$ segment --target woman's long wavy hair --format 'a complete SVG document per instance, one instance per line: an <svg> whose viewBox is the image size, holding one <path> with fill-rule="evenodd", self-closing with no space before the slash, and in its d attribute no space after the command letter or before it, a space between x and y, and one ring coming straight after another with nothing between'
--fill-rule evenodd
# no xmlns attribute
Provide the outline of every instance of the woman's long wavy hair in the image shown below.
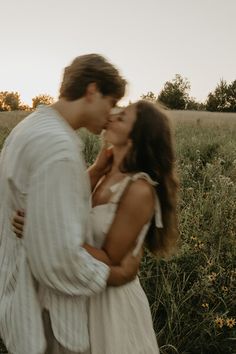
<svg viewBox="0 0 236 354"><path fill-rule="evenodd" d="M158 182L155 189L160 201L162 213L163 228L157 228L155 225L155 219L153 218L145 240L147 248L154 254L163 258L167 258L175 252L178 240L177 210L177 203L178 181L175 170L175 155L171 130L167 116L158 105L143 100L135 103L137 117L130 135L132 142L132 146L122 163L122 172L146 172L154 181Z"/></svg>

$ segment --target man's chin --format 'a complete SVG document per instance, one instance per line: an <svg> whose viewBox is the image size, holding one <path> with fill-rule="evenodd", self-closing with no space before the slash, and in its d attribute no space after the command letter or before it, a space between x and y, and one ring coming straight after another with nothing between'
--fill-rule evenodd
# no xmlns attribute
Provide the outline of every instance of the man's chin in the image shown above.
<svg viewBox="0 0 236 354"><path fill-rule="evenodd" d="M100 128L98 133L96 134L102 134L102 135L106 133L107 128L107 124L105 125L101 128Z"/></svg>
<svg viewBox="0 0 236 354"><path fill-rule="evenodd" d="M90 133L94 134L95 135L100 135L103 129L101 128L92 128L88 129Z"/></svg>
<svg viewBox="0 0 236 354"><path fill-rule="evenodd" d="M102 134L102 133L104 130L104 128L98 128L95 134L98 135Z"/></svg>

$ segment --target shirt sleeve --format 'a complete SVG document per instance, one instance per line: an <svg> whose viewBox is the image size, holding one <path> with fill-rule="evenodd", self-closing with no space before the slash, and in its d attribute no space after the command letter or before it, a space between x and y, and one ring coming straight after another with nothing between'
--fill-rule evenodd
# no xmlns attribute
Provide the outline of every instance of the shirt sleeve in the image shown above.
<svg viewBox="0 0 236 354"><path fill-rule="evenodd" d="M32 272L38 282L60 292L70 295L85 295L90 296L101 291L105 288L109 272L109 267L88 254L82 246L86 239L86 227L88 220L88 201L85 196L83 178L81 169L76 161L68 159L62 159L51 163L38 169L31 178L28 191L25 228L24 237L23 241Z"/></svg>

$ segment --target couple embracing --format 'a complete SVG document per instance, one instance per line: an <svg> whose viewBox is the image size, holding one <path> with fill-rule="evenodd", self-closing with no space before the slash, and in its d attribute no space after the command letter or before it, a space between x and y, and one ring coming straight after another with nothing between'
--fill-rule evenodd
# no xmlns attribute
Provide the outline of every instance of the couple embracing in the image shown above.
<svg viewBox="0 0 236 354"><path fill-rule="evenodd" d="M142 100L123 109L113 108L124 94L126 83L116 68L103 57L95 53L78 57L65 69L58 101L50 106L41 106L15 127L6 140L1 155L0 170L0 334L10 354L155 354L159 353L147 298L139 282L137 275L144 244L153 253L165 258L173 253L178 239L176 209L177 180L175 174L175 158L170 128L166 115L155 105ZM85 128L96 135L105 129L104 138L113 149L102 148L94 164L87 169L82 156L83 144L74 130Z"/></svg>

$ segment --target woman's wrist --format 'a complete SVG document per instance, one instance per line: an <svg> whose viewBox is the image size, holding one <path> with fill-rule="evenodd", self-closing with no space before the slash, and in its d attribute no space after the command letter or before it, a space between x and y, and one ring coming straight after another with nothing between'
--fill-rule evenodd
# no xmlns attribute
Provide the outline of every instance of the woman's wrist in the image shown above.
<svg viewBox="0 0 236 354"><path fill-rule="evenodd" d="M129 279L123 268L120 266L111 266L110 268L110 272L107 283L108 286L121 286L129 282L132 279Z"/></svg>
<svg viewBox="0 0 236 354"><path fill-rule="evenodd" d="M102 177L104 173L104 168L103 170L96 165L96 163L92 164L88 169L88 171L90 175L91 176L95 178L100 178Z"/></svg>
<svg viewBox="0 0 236 354"><path fill-rule="evenodd" d="M91 188L93 190L99 180L103 175L103 171L102 171L94 164L90 166L87 171L89 175L90 178Z"/></svg>

